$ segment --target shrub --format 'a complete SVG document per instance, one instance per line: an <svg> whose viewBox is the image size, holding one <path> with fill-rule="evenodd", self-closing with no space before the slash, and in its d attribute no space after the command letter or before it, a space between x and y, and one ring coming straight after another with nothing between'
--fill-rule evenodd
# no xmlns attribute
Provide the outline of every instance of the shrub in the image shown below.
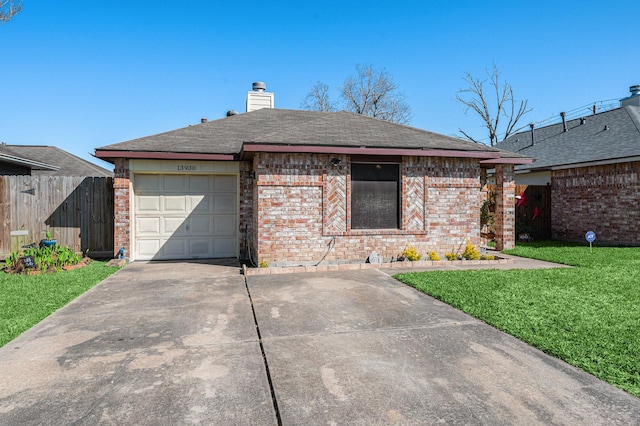
<svg viewBox="0 0 640 426"><path fill-rule="evenodd" d="M494 255L490 255L484 254L480 256L480 260L494 260L495 258L495 256Z"/></svg>
<svg viewBox="0 0 640 426"><path fill-rule="evenodd" d="M268 267L268 263L265 261L260 261L258 265L261 268L266 268Z"/></svg>
<svg viewBox="0 0 640 426"><path fill-rule="evenodd" d="M445 253L445 258L450 261L452 261L457 260L458 256L457 254L452 252L447 252L449 253Z"/></svg>
<svg viewBox="0 0 640 426"><path fill-rule="evenodd" d="M420 254L414 246L409 245L408 244L402 254L407 260L412 261L416 261L420 260L422 256Z"/></svg>
<svg viewBox="0 0 640 426"><path fill-rule="evenodd" d="M469 240L470 239L467 239L465 249L462 255L463 258L469 260L479 260L480 258L480 253L478 249L474 246L473 246Z"/></svg>
<svg viewBox="0 0 640 426"><path fill-rule="evenodd" d="M429 260L434 261L439 261L441 260L437 253L434 251L430 251L428 255L429 256Z"/></svg>

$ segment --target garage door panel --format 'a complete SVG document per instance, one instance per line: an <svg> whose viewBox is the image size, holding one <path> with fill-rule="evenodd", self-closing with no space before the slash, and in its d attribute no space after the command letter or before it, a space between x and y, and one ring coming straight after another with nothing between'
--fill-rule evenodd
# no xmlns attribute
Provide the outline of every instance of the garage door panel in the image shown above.
<svg viewBox="0 0 640 426"><path fill-rule="evenodd" d="M217 176L214 182L214 192L227 192L236 193L236 180L235 176Z"/></svg>
<svg viewBox="0 0 640 426"><path fill-rule="evenodd" d="M206 213L208 214L213 213L213 196L210 194L205 194L201 195L191 195L187 196L192 213Z"/></svg>
<svg viewBox="0 0 640 426"><path fill-rule="evenodd" d="M156 191L160 186L161 188L162 176L160 175L136 175L134 181L136 190L141 191Z"/></svg>
<svg viewBox="0 0 640 426"><path fill-rule="evenodd" d="M162 247L162 255L167 258L179 258L186 253L186 246L187 240L184 238L168 238L164 243Z"/></svg>
<svg viewBox="0 0 640 426"><path fill-rule="evenodd" d="M177 192L184 193L189 190L189 176L183 175L163 175L163 187L162 185L163 192Z"/></svg>
<svg viewBox="0 0 640 426"><path fill-rule="evenodd" d="M162 234L167 237L172 236L185 236L189 233L186 228L187 222L186 218L180 217L163 217L162 220L163 223Z"/></svg>
<svg viewBox="0 0 640 426"><path fill-rule="evenodd" d="M176 195L168 196L166 195L162 197L164 201L164 207L163 205L164 212L169 213L182 213L186 214L188 212L187 207L187 200L185 196L181 195Z"/></svg>
<svg viewBox="0 0 640 426"><path fill-rule="evenodd" d="M230 236L235 235L236 225L236 217L227 216L229 217L216 216L214 219L214 224L213 226L214 234L218 236Z"/></svg>
<svg viewBox="0 0 640 426"><path fill-rule="evenodd" d="M235 256L236 250L236 238L217 238L213 240L214 246L214 251L222 256L227 257Z"/></svg>
<svg viewBox="0 0 640 426"><path fill-rule="evenodd" d="M161 239L137 239L137 253L140 258L145 259L150 259L160 250L161 246Z"/></svg>
<svg viewBox="0 0 640 426"><path fill-rule="evenodd" d="M134 177L134 203L135 225L134 244L136 259L147 260L228 257L236 256L238 247L237 226L237 176L201 175L136 175Z"/></svg>
<svg viewBox="0 0 640 426"><path fill-rule="evenodd" d="M207 257L212 251L212 238L190 238L189 241L189 255L192 257Z"/></svg>
<svg viewBox="0 0 640 426"><path fill-rule="evenodd" d="M214 194L213 212L217 214L225 214L234 213L236 204L236 198L235 194Z"/></svg>
<svg viewBox="0 0 640 426"><path fill-rule="evenodd" d="M143 235L145 234L156 235L161 234L161 227L160 225L161 221L159 217L137 217L136 224L136 228L137 232Z"/></svg>
<svg viewBox="0 0 640 426"><path fill-rule="evenodd" d="M213 180L218 177L209 176L204 176L206 175L201 176L193 175L195 176L190 176L189 181L189 191L197 191L212 192L214 189Z"/></svg>
<svg viewBox="0 0 640 426"><path fill-rule="evenodd" d="M143 213L159 213L161 210L161 199L156 196L139 196L138 199L136 206L137 206L137 211Z"/></svg>
<svg viewBox="0 0 640 426"><path fill-rule="evenodd" d="M214 218L210 216L203 216L201 217L193 217L189 218L189 234L194 236L203 235L214 235L213 228Z"/></svg>

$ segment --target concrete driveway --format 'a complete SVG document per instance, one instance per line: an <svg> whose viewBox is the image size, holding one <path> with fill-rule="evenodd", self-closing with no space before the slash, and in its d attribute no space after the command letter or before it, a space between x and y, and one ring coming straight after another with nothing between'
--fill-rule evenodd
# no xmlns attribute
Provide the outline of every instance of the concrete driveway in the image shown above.
<svg viewBox="0 0 640 426"><path fill-rule="evenodd" d="M85 425L274 424L273 406L251 307L240 268L200 263L132 263L0 349L0 425Z"/></svg>
<svg viewBox="0 0 640 426"><path fill-rule="evenodd" d="M248 277L248 291L237 267L185 262L171 263L132 263L0 350L0 424L156 424L288 424L483 424L635 424L640 417L640 400L627 394L394 280L383 270L260 276Z"/></svg>

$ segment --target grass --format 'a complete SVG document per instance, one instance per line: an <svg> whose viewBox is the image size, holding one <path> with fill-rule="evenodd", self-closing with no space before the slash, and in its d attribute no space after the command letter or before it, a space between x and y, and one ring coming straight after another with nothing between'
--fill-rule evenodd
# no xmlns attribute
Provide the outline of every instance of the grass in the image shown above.
<svg viewBox="0 0 640 426"><path fill-rule="evenodd" d="M0 346L4 345L61 307L65 305L116 271L117 267L106 267L104 262L95 261L84 267L73 270L40 275L34 275L8 274L0 271Z"/></svg>
<svg viewBox="0 0 640 426"><path fill-rule="evenodd" d="M576 267L541 270L521 270L443 271L399 274L394 277L477 318L640 398L640 340L637 336L640 320L640 248L594 247L592 254L587 244L575 245L552 242L523 243L506 253L566 264Z"/></svg>

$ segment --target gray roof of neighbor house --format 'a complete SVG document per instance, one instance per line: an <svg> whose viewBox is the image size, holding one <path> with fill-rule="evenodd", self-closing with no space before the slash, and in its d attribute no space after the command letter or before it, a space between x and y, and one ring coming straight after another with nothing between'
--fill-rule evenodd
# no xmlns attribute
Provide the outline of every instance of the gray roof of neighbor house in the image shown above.
<svg viewBox="0 0 640 426"><path fill-rule="evenodd" d="M9 145L2 143L0 146L0 161L27 167L32 170L32 174L45 175L68 176L109 177L113 176L113 172L92 163L54 146L28 145Z"/></svg>
<svg viewBox="0 0 640 426"><path fill-rule="evenodd" d="M503 158L521 158L521 156L499 150L482 144L478 144L407 126L397 124L349 112L321 112L264 108L259 110L198 124L167 132L102 147L95 150L98 157L107 159L116 152L193 153L210 153L232 155L238 157L248 145L314 146L337 147L404 149L444 150L486 153L496 153Z"/></svg>
<svg viewBox="0 0 640 426"><path fill-rule="evenodd" d="M628 161L629 158L640 157L640 106L627 106L568 121L566 133L562 123L534 129L535 143L532 143L532 131L521 132L511 136L496 146L504 149L535 159L535 163L516 166L516 170L541 170L558 167L605 161Z"/></svg>

